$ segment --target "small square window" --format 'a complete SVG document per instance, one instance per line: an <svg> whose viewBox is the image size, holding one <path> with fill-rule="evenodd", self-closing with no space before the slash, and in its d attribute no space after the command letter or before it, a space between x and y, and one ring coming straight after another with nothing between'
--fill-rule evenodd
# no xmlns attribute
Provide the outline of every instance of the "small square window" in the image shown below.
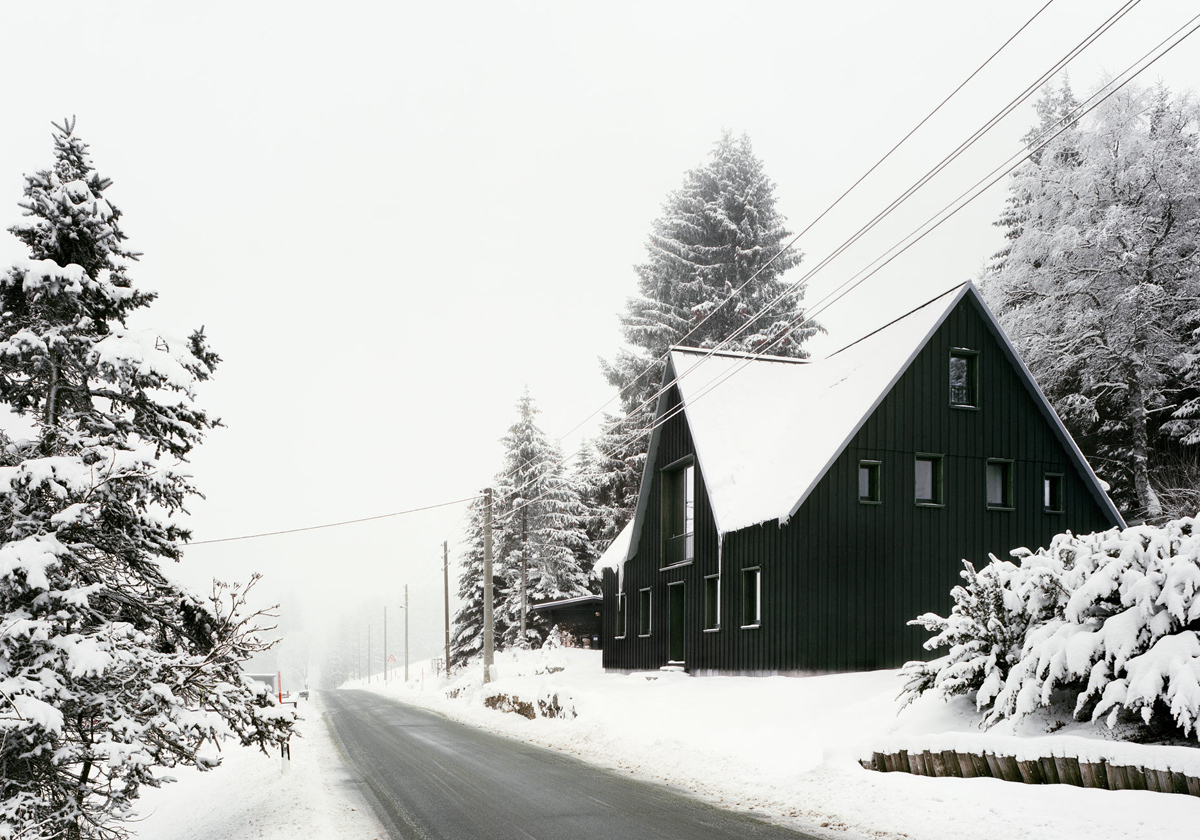
<svg viewBox="0 0 1200 840"><path fill-rule="evenodd" d="M858 473L859 493L859 502L866 504L877 504L881 501L880 492L880 461L860 461Z"/></svg>
<svg viewBox="0 0 1200 840"><path fill-rule="evenodd" d="M986 465L986 490L987 504L988 508L1009 509L1014 508L1013 495L1013 465L1011 461L997 460L989 460Z"/></svg>
<svg viewBox="0 0 1200 840"><path fill-rule="evenodd" d="M651 633L651 589L647 588L639 591L639 636L649 636Z"/></svg>
<svg viewBox="0 0 1200 840"><path fill-rule="evenodd" d="M625 593L619 592L616 599L616 624L614 634L616 638L623 638L626 634L626 600Z"/></svg>
<svg viewBox="0 0 1200 840"><path fill-rule="evenodd" d="M957 349L950 352L949 363L949 398L951 406L958 407L974 408L978 407L977 366L977 353L973 351Z"/></svg>
<svg viewBox="0 0 1200 840"><path fill-rule="evenodd" d="M762 608L761 591L761 569L757 567L742 570L742 627L758 627L761 623Z"/></svg>
<svg viewBox="0 0 1200 840"><path fill-rule="evenodd" d="M704 629L710 631L719 629L720 625L720 577L715 575L705 577L704 582L705 601L704 620Z"/></svg>
<svg viewBox="0 0 1200 840"><path fill-rule="evenodd" d="M1047 473L1044 477L1043 488L1043 495L1044 511L1052 513L1062 513L1064 509L1063 488L1063 475Z"/></svg>
<svg viewBox="0 0 1200 840"><path fill-rule="evenodd" d="M942 457L938 455L916 455L915 460L915 482L914 486L915 502L919 505L941 505L943 496L942 491Z"/></svg>

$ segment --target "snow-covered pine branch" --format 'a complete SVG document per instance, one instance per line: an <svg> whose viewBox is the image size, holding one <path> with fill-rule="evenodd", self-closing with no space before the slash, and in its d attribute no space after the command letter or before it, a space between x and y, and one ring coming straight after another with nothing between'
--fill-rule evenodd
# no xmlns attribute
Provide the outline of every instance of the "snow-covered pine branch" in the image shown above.
<svg viewBox="0 0 1200 840"><path fill-rule="evenodd" d="M1013 551L1019 563L994 559L978 572L967 563L963 575L966 585L953 589L954 606L948 618L928 614L913 621L937 634L925 643L928 649L948 648L947 654L930 662L911 662L904 667L907 701L929 691L939 697L972 694L986 724L1025 717L1038 709L1066 707L1076 719L1106 722L1111 727L1126 720L1177 728L1185 735L1200 736L1200 521L1184 517L1159 527L1146 525L1079 536L1066 533L1056 536L1047 549Z"/></svg>
<svg viewBox="0 0 1200 840"><path fill-rule="evenodd" d="M246 589L217 585L208 599L185 591L163 572L163 561L178 559L187 532L172 519L196 491L184 469L186 456L218 422L195 403L197 387L219 363L200 330L185 338L127 328L126 317L155 298L134 288L125 271L137 255L125 248L119 210L102 195L111 183L93 170L85 147L69 121L55 127L55 165L26 178L23 221L11 229L31 253L0 276L0 402L37 429L31 441L0 436L0 837L110 838L122 836L140 786L161 784L156 769L184 765L213 766L201 746L229 738L264 748L287 740L293 719L272 701L269 691L243 678L243 662L267 645L260 636L270 616L246 608Z"/></svg>

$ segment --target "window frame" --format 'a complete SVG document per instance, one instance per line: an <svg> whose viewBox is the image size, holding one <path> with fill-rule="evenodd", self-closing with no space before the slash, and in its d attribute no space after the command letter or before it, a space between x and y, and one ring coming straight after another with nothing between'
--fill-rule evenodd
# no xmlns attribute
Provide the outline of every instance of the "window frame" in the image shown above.
<svg viewBox="0 0 1200 840"><path fill-rule="evenodd" d="M916 452L913 459L914 471L913 491L914 495L914 504L919 507L944 507L944 454L936 453ZM933 495L929 498L922 498L917 495L917 466L918 462L930 462L933 466L931 480Z"/></svg>
<svg viewBox="0 0 1200 840"><path fill-rule="evenodd" d="M947 393L948 405L952 408L964 410L980 410L979 363L979 351L960 347L952 347L949 351L947 366ZM970 391L970 402L966 403L955 402L951 371L954 359L964 359L967 363L967 386Z"/></svg>
<svg viewBox="0 0 1200 840"><path fill-rule="evenodd" d="M858 479L859 493L858 500L860 504L871 505L878 505L882 503L881 490L881 460L861 459L858 463ZM874 492L864 497L862 493L862 473L865 468L868 472L868 489Z"/></svg>
<svg viewBox="0 0 1200 840"><path fill-rule="evenodd" d="M626 593L620 590L617 594L616 613L614 631L614 639L622 639L626 638L628 625Z"/></svg>
<svg viewBox="0 0 1200 840"><path fill-rule="evenodd" d="M1065 473L1045 472L1043 476L1043 491L1042 496L1044 513L1053 514L1065 514ZM1053 494L1054 498L1050 501L1057 501L1057 508L1047 502L1047 497L1050 493L1052 478L1055 481L1053 485L1057 492Z"/></svg>
<svg viewBox="0 0 1200 840"><path fill-rule="evenodd" d="M762 625L763 618L762 597L762 566L745 567L741 570L742 578L741 607L742 611L740 629L744 630L753 629L759 629ZM747 622L747 607L751 603L750 594L750 589L747 585L747 579L752 573L754 583L753 590L754 620Z"/></svg>
<svg viewBox="0 0 1200 840"><path fill-rule="evenodd" d="M652 634L653 601L652 594L652 587L639 588L639 614L638 619L639 623L638 632L638 638L649 638Z"/></svg>
<svg viewBox="0 0 1200 840"><path fill-rule="evenodd" d="M692 564L695 559L695 513L697 493L697 474L694 457L686 456L660 469L660 508L662 553L660 560L660 570L672 569ZM672 545L683 542L683 560L671 560ZM682 533L673 533L676 515L681 521ZM691 495L691 514L689 523L688 508L688 489ZM686 530L690 523L691 530ZM678 504L683 507L677 510ZM690 489L688 478L690 473Z"/></svg>
<svg viewBox="0 0 1200 840"><path fill-rule="evenodd" d="M721 577L718 573L704 576L704 623L703 632L710 633L718 632L721 628ZM710 582L715 586L715 590L710 595Z"/></svg>
<svg viewBox="0 0 1200 840"><path fill-rule="evenodd" d="M997 511L1015 511L1015 493L1014 489L1015 463L1012 459L996 458L987 458L985 464L985 500L987 509ZM999 502L993 502L990 496L990 472L993 467L1001 468L1001 498Z"/></svg>

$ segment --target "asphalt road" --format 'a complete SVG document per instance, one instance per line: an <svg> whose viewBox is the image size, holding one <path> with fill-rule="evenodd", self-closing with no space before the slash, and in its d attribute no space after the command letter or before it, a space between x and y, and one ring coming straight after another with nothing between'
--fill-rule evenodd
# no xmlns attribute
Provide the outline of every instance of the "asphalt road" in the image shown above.
<svg viewBox="0 0 1200 840"><path fill-rule="evenodd" d="M349 763L356 768L373 806L394 840L745 840L815 840L807 835L770 825L743 814L719 810L658 785L636 781L553 752L516 742L365 691L340 691L322 693L334 734Z"/></svg>

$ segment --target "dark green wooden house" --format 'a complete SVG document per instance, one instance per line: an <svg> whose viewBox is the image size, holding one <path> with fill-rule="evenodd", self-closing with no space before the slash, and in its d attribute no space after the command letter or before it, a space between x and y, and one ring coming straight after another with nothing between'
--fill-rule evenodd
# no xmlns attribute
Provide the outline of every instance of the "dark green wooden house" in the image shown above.
<svg viewBox="0 0 1200 840"><path fill-rule="evenodd" d="M603 659L606 669L624 671L679 667L696 674L789 674L889 668L923 656L924 631L906 623L926 611L947 614L964 559L978 565L1018 547L1038 548L1064 529L1082 533L1124 524L1109 497L972 284L964 284L823 360L805 361L677 348L671 351L634 519L597 567L603 580Z"/></svg>

